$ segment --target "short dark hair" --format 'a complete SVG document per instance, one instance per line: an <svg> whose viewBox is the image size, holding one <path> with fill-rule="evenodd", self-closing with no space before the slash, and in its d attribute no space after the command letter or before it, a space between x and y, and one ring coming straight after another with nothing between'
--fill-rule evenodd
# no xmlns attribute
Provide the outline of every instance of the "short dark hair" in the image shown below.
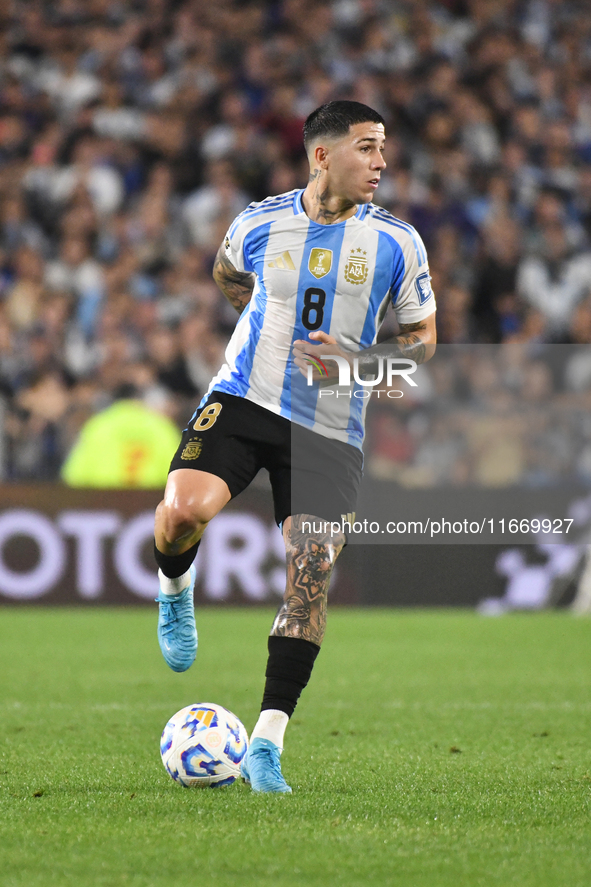
<svg viewBox="0 0 591 887"><path fill-rule="evenodd" d="M306 148L317 138L325 136L338 138L347 134L351 125L368 122L380 123L385 126L384 118L378 112L366 105L358 102L345 100L339 100L327 103L314 110L305 121L303 129L304 144Z"/></svg>

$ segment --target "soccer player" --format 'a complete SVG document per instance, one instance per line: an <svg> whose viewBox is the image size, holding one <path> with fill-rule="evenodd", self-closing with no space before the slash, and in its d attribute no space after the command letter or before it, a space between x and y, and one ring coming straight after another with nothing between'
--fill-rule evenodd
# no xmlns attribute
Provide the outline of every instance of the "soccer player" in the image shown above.
<svg viewBox="0 0 591 887"><path fill-rule="evenodd" d="M304 124L304 141L310 164L308 187L251 204L232 224L215 258L214 280L241 316L226 351L226 360L192 418L172 463L163 500L156 511L155 552L160 581L159 643L166 661L175 671L185 671L195 659L197 644L193 607L194 561L202 534L211 519L250 483L262 466L269 470L276 521L282 529L286 549L287 577L284 599L271 629L262 708L241 770L256 792L291 792L279 768L285 728L311 673L325 633L327 591L335 562L346 541L340 518L354 513L362 468L363 414L365 398L325 396L338 379L338 361L321 358L328 354L356 365L358 377L376 374L383 358L410 358L418 363L430 358L436 340L433 297L425 249L415 229L371 202L384 167L385 130L382 115L361 103L335 100L313 111ZM387 343L374 344L389 302L393 303L401 333ZM327 522L339 522L336 533Z"/></svg>

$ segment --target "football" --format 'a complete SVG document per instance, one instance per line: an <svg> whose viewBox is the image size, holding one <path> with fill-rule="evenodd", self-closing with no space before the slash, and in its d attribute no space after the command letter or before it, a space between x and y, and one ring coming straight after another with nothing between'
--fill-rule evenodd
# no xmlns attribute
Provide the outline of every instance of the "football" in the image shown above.
<svg viewBox="0 0 591 887"><path fill-rule="evenodd" d="M240 766L248 747L248 735L241 721L232 713L219 705L210 703L196 703L180 710L168 721L161 736L160 749L163 764L172 778L184 786L220 787L232 784L240 774Z"/></svg>

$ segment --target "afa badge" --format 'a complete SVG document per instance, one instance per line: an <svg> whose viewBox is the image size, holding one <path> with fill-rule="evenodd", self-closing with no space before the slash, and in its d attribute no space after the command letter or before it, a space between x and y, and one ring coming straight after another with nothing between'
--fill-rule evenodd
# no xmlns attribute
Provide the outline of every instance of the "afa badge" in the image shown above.
<svg viewBox="0 0 591 887"><path fill-rule="evenodd" d="M181 454L181 460L192 460L196 459L200 456L202 449L202 440L199 438L195 438L190 440L184 448Z"/></svg>
<svg viewBox="0 0 591 887"><path fill-rule="evenodd" d="M368 264L365 251L360 248L356 250L352 250L347 263L344 269L345 280L351 284L362 284L366 282L368 275Z"/></svg>
<svg viewBox="0 0 591 887"><path fill-rule="evenodd" d="M433 294L430 281L431 281L431 277L428 272L424 272L415 279L415 286L419 299L421 305L425 303Z"/></svg>
<svg viewBox="0 0 591 887"><path fill-rule="evenodd" d="M318 279L322 278L330 272L332 265L333 250L317 248L313 248L310 253L308 267L312 275Z"/></svg>

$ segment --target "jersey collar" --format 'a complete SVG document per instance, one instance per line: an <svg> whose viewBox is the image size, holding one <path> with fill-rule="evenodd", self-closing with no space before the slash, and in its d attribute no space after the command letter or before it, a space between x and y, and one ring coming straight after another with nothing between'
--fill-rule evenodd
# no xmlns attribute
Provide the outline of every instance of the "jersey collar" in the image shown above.
<svg viewBox="0 0 591 887"><path fill-rule="evenodd" d="M295 192L294 196L293 209L295 215L305 214L302 200L302 196L304 192L304 188L300 190Z"/></svg>

